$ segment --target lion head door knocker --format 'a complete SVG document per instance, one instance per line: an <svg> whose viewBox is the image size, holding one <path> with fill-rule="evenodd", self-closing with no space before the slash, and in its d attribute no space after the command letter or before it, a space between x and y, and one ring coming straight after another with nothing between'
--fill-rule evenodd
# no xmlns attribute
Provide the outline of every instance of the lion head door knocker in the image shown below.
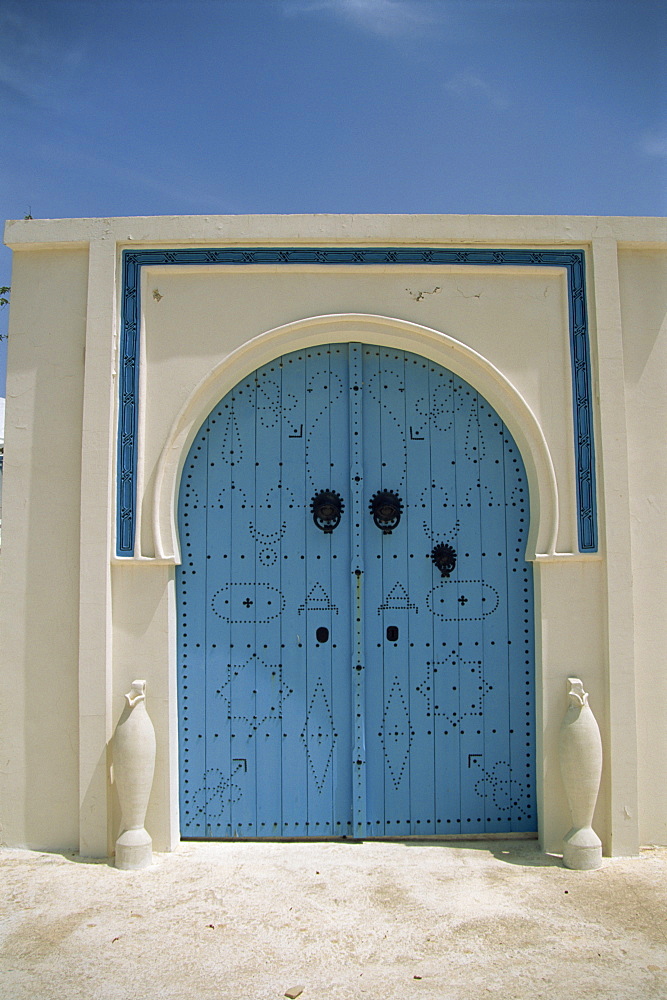
<svg viewBox="0 0 667 1000"><path fill-rule="evenodd" d="M369 506L375 525L382 530L383 534L390 534L398 526L403 509L403 504L398 494L392 491L380 490L374 494L370 501Z"/></svg>
<svg viewBox="0 0 667 1000"><path fill-rule="evenodd" d="M442 576L448 578L456 565L456 552L452 546L445 543L439 543L432 549L431 557L435 565L440 571Z"/></svg>
<svg viewBox="0 0 667 1000"><path fill-rule="evenodd" d="M331 533L339 525L344 508L344 502L340 494L331 490L324 490L317 493L311 500L311 510L314 522L324 533Z"/></svg>

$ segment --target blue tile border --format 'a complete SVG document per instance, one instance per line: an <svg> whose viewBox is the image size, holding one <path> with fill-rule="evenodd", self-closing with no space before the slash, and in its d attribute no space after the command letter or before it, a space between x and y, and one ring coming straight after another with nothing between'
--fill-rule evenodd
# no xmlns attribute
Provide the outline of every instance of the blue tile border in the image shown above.
<svg viewBox="0 0 667 1000"><path fill-rule="evenodd" d="M579 550L590 554L598 549L590 353L585 284L585 255L583 250L483 249L456 249L425 247L380 248L316 247L277 248L206 248L127 250L123 252L123 274L117 465L117 556L133 557L136 526L136 488L139 385L140 276L142 267L150 265L248 265L257 264L436 265L449 264L483 266L540 266L565 268L567 274L578 517Z"/></svg>

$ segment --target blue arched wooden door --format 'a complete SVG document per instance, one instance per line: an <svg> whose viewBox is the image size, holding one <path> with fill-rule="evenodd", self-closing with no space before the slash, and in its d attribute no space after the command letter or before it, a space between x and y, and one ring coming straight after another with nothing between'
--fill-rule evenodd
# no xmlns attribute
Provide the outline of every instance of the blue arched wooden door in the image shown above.
<svg viewBox="0 0 667 1000"><path fill-rule="evenodd" d="M177 572L181 833L185 837L407 836L537 830L534 787L533 624L532 566L524 560L529 516L528 488L520 452L499 416L471 386L443 367L411 353L368 345L334 344L291 353L256 370L222 399L198 432L184 465L178 504L182 562Z"/></svg>

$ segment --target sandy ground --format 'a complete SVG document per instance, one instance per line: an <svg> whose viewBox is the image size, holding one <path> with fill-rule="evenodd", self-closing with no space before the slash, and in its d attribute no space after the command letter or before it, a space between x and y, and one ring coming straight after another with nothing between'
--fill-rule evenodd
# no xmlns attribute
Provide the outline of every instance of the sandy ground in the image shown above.
<svg viewBox="0 0 667 1000"><path fill-rule="evenodd" d="M4 1000L153 1000L278 1000L291 987L303 987L302 1000L425 998L432 1000L603 998L610 1000L667 998L667 849L644 850L639 858L606 860L601 871L585 873L566 871L558 860L541 854L535 842L374 842L182 844L174 854L156 855L154 866L141 872L120 872L105 862L85 862L76 856L0 849L0 997Z"/></svg>

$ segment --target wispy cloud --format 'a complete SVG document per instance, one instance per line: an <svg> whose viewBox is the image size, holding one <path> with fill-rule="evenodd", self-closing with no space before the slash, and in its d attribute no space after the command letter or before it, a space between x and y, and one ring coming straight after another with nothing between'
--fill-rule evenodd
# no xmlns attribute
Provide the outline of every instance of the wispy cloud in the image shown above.
<svg viewBox="0 0 667 1000"><path fill-rule="evenodd" d="M421 0L283 0L283 12L288 15L326 13L337 17L350 25L373 35L390 39L395 39L423 32L426 28L442 21L444 11L436 4L426 3Z"/></svg>
<svg viewBox="0 0 667 1000"><path fill-rule="evenodd" d="M462 99L482 101L499 110L507 109L510 105L510 101L502 88L485 80L479 75L471 71L462 71L453 76L445 85L446 91Z"/></svg>
<svg viewBox="0 0 667 1000"><path fill-rule="evenodd" d="M661 132L657 131L645 134L640 141L640 150L646 155L659 158L667 158L667 130Z"/></svg>

